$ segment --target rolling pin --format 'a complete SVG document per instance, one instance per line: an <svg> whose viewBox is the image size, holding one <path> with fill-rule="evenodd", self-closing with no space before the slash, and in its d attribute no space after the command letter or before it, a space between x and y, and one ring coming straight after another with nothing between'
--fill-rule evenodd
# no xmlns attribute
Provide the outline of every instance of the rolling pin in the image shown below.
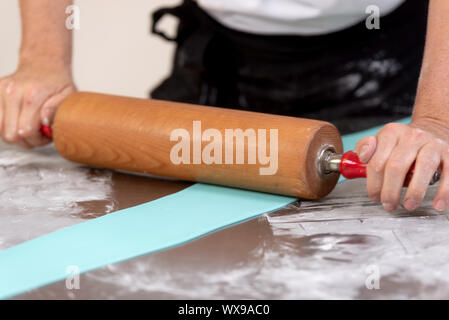
<svg viewBox="0 0 449 320"><path fill-rule="evenodd" d="M91 166L136 172L183 180L228 186L307 199L316 199L326 196L336 185L340 172L347 178L366 177L366 166L360 162L354 152L342 154L342 142L339 132L332 124L321 121L260 113L155 100L133 98L84 92L77 92L65 99L58 110L52 127L42 126L43 134L52 138L60 155L69 160ZM270 162L268 155L273 156Z"/></svg>

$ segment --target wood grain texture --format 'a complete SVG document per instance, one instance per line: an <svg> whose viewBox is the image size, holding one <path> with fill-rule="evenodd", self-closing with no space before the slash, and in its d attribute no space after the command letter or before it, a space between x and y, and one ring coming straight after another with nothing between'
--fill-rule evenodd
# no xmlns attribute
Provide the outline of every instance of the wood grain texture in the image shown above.
<svg viewBox="0 0 449 320"><path fill-rule="evenodd" d="M55 146L62 156L73 161L93 166L151 174L184 180L222 185L284 195L307 199L316 199L327 195L337 183L338 174L332 174L322 178L317 174L316 164L318 152L325 144L333 146L338 152L342 152L341 138L336 128L331 124L320 121L250 112L177 103L80 92L72 95L65 100L57 112L53 128ZM269 129L278 129L278 171L273 175L260 175L261 163L249 164L245 156L245 164L174 164L170 158L171 148L179 142L169 141L172 131L179 128L187 130L193 140L193 121L201 121L202 130L217 129L224 138L226 129L267 129L267 147L269 151ZM245 138L244 154L247 155L248 142ZM223 142L222 152L224 160L226 150ZM234 141L234 158L238 141ZM203 147L210 142L200 141ZM190 140L192 152L194 142Z"/></svg>

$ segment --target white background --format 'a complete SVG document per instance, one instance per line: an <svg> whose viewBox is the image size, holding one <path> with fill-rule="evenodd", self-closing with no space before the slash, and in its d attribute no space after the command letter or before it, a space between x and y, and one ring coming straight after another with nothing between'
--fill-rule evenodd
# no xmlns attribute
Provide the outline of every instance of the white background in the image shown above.
<svg viewBox="0 0 449 320"><path fill-rule="evenodd" d="M150 13L161 6L174 6L181 0L78 0L74 2L80 7L81 29L74 32L74 77L79 89L83 90L139 97L147 97L149 89L159 83L170 71L174 45L150 34ZM20 20L17 0L0 0L0 77L11 73L15 70L17 62L17 55L20 43ZM162 27L169 32L174 32L176 25L175 19L163 21Z"/></svg>

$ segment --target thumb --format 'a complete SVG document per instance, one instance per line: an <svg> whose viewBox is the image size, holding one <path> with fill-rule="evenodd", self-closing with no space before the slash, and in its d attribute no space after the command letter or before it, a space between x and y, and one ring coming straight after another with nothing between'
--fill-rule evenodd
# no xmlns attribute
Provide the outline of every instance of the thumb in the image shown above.
<svg viewBox="0 0 449 320"><path fill-rule="evenodd" d="M43 105L41 109L40 114L41 120L44 125L52 125L58 108L63 101L69 94L73 92L73 88L66 88L66 89L56 95L53 96L48 99Z"/></svg>
<svg viewBox="0 0 449 320"><path fill-rule="evenodd" d="M364 163L368 163L373 155L375 153L377 144L377 140L375 136L370 136L363 138L358 141L355 148L355 151L359 157L360 161Z"/></svg>

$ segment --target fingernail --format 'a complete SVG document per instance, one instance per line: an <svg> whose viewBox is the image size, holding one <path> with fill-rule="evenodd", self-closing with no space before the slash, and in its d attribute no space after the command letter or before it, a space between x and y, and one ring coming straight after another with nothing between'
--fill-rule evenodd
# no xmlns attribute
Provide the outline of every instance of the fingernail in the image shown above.
<svg viewBox="0 0 449 320"><path fill-rule="evenodd" d="M32 131L32 127L31 126L27 126L26 129L28 132Z"/></svg>
<svg viewBox="0 0 449 320"><path fill-rule="evenodd" d="M445 210L447 205L446 206L446 201L442 200L438 200L435 206L435 209L438 211L443 211Z"/></svg>
<svg viewBox="0 0 449 320"><path fill-rule="evenodd" d="M416 209L418 206L418 202L415 202L417 201L410 199L408 199L404 201L404 206L407 210L411 211Z"/></svg>
<svg viewBox="0 0 449 320"><path fill-rule="evenodd" d="M361 160L364 160L366 158L369 148L367 145L364 145L361 149L360 154L359 156Z"/></svg>
<svg viewBox="0 0 449 320"><path fill-rule="evenodd" d="M24 131L25 130L19 129L18 132L19 135L23 135Z"/></svg>
<svg viewBox="0 0 449 320"><path fill-rule="evenodd" d="M392 204L388 203L382 203L383 206L386 211L391 212L394 210L394 206Z"/></svg>
<svg viewBox="0 0 449 320"><path fill-rule="evenodd" d="M44 118L42 122L43 124L43 125L47 126L50 125L50 122L48 118Z"/></svg>
<svg viewBox="0 0 449 320"><path fill-rule="evenodd" d="M5 94L10 94L12 90L13 85L13 81L11 81L8 85L5 91L7 93Z"/></svg>

